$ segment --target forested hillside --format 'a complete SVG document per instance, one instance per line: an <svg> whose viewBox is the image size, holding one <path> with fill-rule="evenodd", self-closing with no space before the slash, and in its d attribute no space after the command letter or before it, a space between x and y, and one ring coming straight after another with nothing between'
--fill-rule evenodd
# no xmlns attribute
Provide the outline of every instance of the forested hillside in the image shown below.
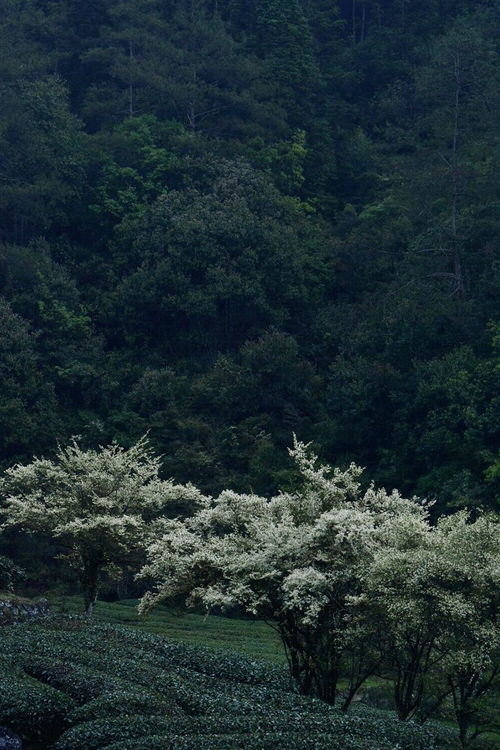
<svg viewBox="0 0 500 750"><path fill-rule="evenodd" d="M378 484L435 499L439 513L460 506L495 508L500 472L498 442L500 327L498 312L500 261L496 244L499 230L499 7L493 0L70 0L0 0L0 461L3 468L36 455L50 456L74 434L89 448L115 440L129 446L147 431L168 475L215 493L225 487L268 494L295 482L287 450L293 431L333 465L362 464Z"/></svg>

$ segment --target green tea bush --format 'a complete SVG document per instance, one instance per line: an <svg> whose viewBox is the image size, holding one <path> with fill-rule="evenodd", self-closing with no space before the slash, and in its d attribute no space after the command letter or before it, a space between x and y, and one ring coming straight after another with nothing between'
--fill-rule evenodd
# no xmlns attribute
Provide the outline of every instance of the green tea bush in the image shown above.
<svg viewBox="0 0 500 750"><path fill-rule="evenodd" d="M87 668L72 664L65 661L54 661L28 662L23 665L26 672L33 677L44 683L64 692L80 704L101 694L104 690L109 689L114 685L115 681L100 674L96 674Z"/></svg>
<svg viewBox="0 0 500 750"><path fill-rule="evenodd" d="M65 718L74 705L69 696L39 682L32 680L26 675L9 671L0 675L0 725L7 726L17 733L24 741L48 744L58 737L65 725Z"/></svg>
<svg viewBox="0 0 500 750"><path fill-rule="evenodd" d="M209 734L201 733L191 736L167 734L138 739L117 742L107 746L105 750L285 750L344 750L395 750L401 748L412 750L431 750L437 746L435 744L395 745L390 741L374 740L369 733L362 736L348 736L320 731L312 732L300 731L292 732L284 730L277 732L256 732L251 735L243 735L239 733L225 734Z"/></svg>
<svg viewBox="0 0 500 750"><path fill-rule="evenodd" d="M78 707L69 714L68 720L73 724L90 721L101 718L109 718L133 715L150 716L159 715L163 716L178 715L183 712L174 704L163 700L153 693L138 689L136 691L126 690L116 690L102 695Z"/></svg>
<svg viewBox="0 0 500 750"><path fill-rule="evenodd" d="M106 747L106 750L285 750L341 750L394 750L392 745L380 744L374 745L370 738L342 738L338 736L323 733L313 734L280 732L278 733L264 733L248 737L239 734L223 735L198 735L194 737L186 737L170 735L151 737L146 740L114 743Z"/></svg>
<svg viewBox="0 0 500 750"><path fill-rule="evenodd" d="M290 680L287 668L257 661L246 656L228 651L216 651L202 647L170 642L153 635L122 626L100 625L104 635L116 639L117 634L125 654L128 648L135 656L139 647L142 655L154 657L154 663L162 667L180 668L219 679L237 679L238 682L253 685L266 685L282 689L290 689Z"/></svg>
<svg viewBox="0 0 500 750"><path fill-rule="evenodd" d="M288 750L439 750L450 747L448 733L439 726L428 728L400 722L389 712L358 705L347 715L319 700L303 697L292 690L284 671L235 654L223 654L170 642L165 639L125 627L94 623L84 618L50 617L38 621L28 622L2 630L0 723L10 726L41 749L62 750L233 750L275 750L281 748Z"/></svg>
<svg viewBox="0 0 500 750"><path fill-rule="evenodd" d="M97 750L117 742L168 732L171 723L166 718L154 716L124 716L119 718L108 718L85 722L78 724L65 732L55 746L55 750Z"/></svg>

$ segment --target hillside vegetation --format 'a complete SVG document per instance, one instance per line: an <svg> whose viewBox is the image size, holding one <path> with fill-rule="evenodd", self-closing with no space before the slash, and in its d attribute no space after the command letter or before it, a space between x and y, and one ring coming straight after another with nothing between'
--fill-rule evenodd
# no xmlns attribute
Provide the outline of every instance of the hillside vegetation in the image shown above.
<svg viewBox="0 0 500 750"><path fill-rule="evenodd" d="M452 721L462 749L498 747L500 660L500 438L500 198L500 2L491 0L0 0L0 591L30 599L53 592L54 617L0 628L0 724L21 734L27 750L434 750L452 746L441 721ZM399 718L360 703L381 686ZM188 607L229 617L175 616ZM75 594L82 594L85 619L76 616Z"/></svg>
<svg viewBox="0 0 500 750"><path fill-rule="evenodd" d="M496 0L356 0L93 0L84 4L71 0L3 0L1 20L0 215L0 465L52 454L74 434L91 447L114 440L129 446L147 431L164 460L164 474L214 493L226 487L268 495L295 481L285 452L293 433L314 443L325 461L340 466L355 460L381 485L436 498L438 510L465 505L495 508L498 494L498 238L500 213L497 193L500 12Z"/></svg>
<svg viewBox="0 0 500 750"><path fill-rule="evenodd" d="M137 614L138 600L123 600L116 602L97 601L93 617L99 623L104 623L131 626L138 630L193 646L201 646L221 650L229 650L257 660L285 665L285 656L282 643L277 633L268 625L261 621L193 613L180 608L177 610L160 606L146 616ZM81 598L76 596L51 597L52 610L59 614L81 615Z"/></svg>
<svg viewBox="0 0 500 750"><path fill-rule="evenodd" d="M448 730L434 726L421 727L413 723L401 724L392 714L360 706L347 716L317 700L301 697L291 691L286 670L230 652L217 652L186 646L122 626L90 622L84 618L59 617L3 629L0 682L0 723L8 724L26 740L28 748L52 748L56 750L196 750L232 750L238 748L269 750L276 748L327 750L433 750L450 747Z"/></svg>

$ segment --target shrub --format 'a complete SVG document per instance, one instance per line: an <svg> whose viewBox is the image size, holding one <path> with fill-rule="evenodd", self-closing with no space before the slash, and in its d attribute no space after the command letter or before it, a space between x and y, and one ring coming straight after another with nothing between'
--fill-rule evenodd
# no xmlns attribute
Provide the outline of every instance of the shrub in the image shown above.
<svg viewBox="0 0 500 750"><path fill-rule="evenodd" d="M24 740L30 742L39 742L43 744L49 744L56 739L64 727L65 717L74 705L70 697L50 687L30 679L26 675L9 672L0 676L0 725L8 726Z"/></svg>
<svg viewBox="0 0 500 750"><path fill-rule="evenodd" d="M162 717L148 716L124 716L126 717L100 719L81 723L66 731L55 745L56 750L98 750L116 742L143 737L148 737L152 734L167 733L170 727L170 723L168 719Z"/></svg>
<svg viewBox="0 0 500 750"><path fill-rule="evenodd" d="M449 735L438 727L422 728L416 724L399 722L390 712L358 705L347 715L319 700L302 696L292 691L282 671L234 654L220 654L178 644L125 627L97 624L82 618L48 618L2 629L0 723L6 723L32 743L54 742L57 750L197 750L276 750L437 750L448 746Z"/></svg>
<svg viewBox="0 0 500 750"><path fill-rule="evenodd" d="M18 584L25 578L25 574L23 570L17 566L16 566L14 562L8 558L0 555L0 590L11 592L15 590L17 584Z"/></svg>
<svg viewBox="0 0 500 750"><path fill-rule="evenodd" d="M112 677L108 678L89 669L63 661L26 662L23 667L28 674L42 682L64 692L71 697L78 703L83 703L99 695L105 690L110 689L115 683Z"/></svg>
<svg viewBox="0 0 500 750"><path fill-rule="evenodd" d="M126 715L157 716L164 716L181 715L181 710L171 703L163 700L153 693L137 689L136 691L126 690L116 690L99 696L72 711L68 717L69 721L73 724L90 721L97 719L119 717Z"/></svg>

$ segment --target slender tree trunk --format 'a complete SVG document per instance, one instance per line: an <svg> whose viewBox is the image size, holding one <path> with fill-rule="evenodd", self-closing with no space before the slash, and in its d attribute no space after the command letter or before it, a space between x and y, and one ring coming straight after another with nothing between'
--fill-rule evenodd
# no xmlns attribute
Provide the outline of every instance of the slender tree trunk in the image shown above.
<svg viewBox="0 0 500 750"><path fill-rule="evenodd" d="M80 575L80 579L82 587L84 600L84 611L87 616L92 616L98 593L98 583L100 567L95 561L85 560Z"/></svg>
<svg viewBox="0 0 500 750"><path fill-rule="evenodd" d="M468 744L468 721L461 716L457 715L457 719L459 728L459 736L460 744L462 748L466 748Z"/></svg>
<svg viewBox="0 0 500 750"><path fill-rule="evenodd" d="M373 666L364 672L359 674L356 678L351 677L350 684L341 706L342 712L347 712L354 698L361 687L371 675L375 674L375 666Z"/></svg>
<svg viewBox="0 0 500 750"><path fill-rule="evenodd" d="M324 701L332 706L335 705L337 696L337 687L339 676L339 660L335 654L333 657L333 664L325 671L318 669L318 674L316 682L317 686L317 696Z"/></svg>
<svg viewBox="0 0 500 750"><path fill-rule="evenodd" d="M366 0L363 1L362 10L361 31L360 36L360 40L362 43L365 39L366 33Z"/></svg>
<svg viewBox="0 0 500 750"><path fill-rule="evenodd" d="M453 690L453 698L455 710L455 715L459 730L459 740L462 748L466 748L470 742L469 734L470 720L470 713L467 705L468 699L467 692L461 685L458 690Z"/></svg>
<svg viewBox="0 0 500 750"><path fill-rule="evenodd" d="M128 594L129 577L127 570L123 567L122 573L116 584L116 591L117 599L120 600L127 598Z"/></svg>
<svg viewBox="0 0 500 750"><path fill-rule="evenodd" d="M394 696L398 718L402 721L406 721L412 718L420 706L423 694L423 687L421 670L423 654L417 651L409 663L405 665L399 665L397 677L394 684Z"/></svg>
<svg viewBox="0 0 500 750"><path fill-rule="evenodd" d="M193 99L189 102L187 112L188 125L193 134L196 132L197 126L197 117L195 95L193 92ZM193 66L192 73L193 90L195 93L198 80L197 72L197 68Z"/></svg>
<svg viewBox="0 0 500 750"><path fill-rule="evenodd" d="M134 116L134 92L132 78L132 67L134 60L134 55L132 41L129 41L129 64L130 68L129 89L128 95L129 101L129 116L132 117Z"/></svg>
<svg viewBox="0 0 500 750"><path fill-rule="evenodd" d="M464 748L468 747L473 737L469 735L469 730L471 726L471 714L470 701L475 691L477 680L469 675L468 678L458 680L458 684L451 683L452 693L456 720L459 730L459 738L461 747Z"/></svg>
<svg viewBox="0 0 500 750"><path fill-rule="evenodd" d="M459 144L459 121L461 89L461 69L460 56L457 49L454 58L455 94L454 101L454 112L452 154L451 170L452 174L452 194L451 217L452 250L453 254L453 269L455 277L455 291L461 294L462 288L462 271L460 251L458 239L457 214L458 210L459 186L458 154Z"/></svg>

